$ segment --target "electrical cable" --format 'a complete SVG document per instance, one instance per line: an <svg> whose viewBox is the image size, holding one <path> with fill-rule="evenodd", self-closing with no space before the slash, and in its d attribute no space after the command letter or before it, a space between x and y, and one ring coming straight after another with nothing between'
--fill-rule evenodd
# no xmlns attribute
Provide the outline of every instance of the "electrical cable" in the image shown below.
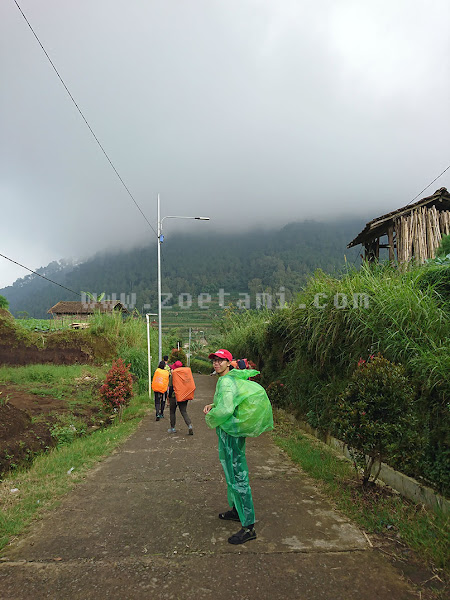
<svg viewBox="0 0 450 600"><path fill-rule="evenodd" d="M156 236L157 234L151 223L150 223L129 189L122 178L102 145L75 100L44 47L18 3L17 0L13 0L29 27L44 53L73 103L93 136L98 145L119 179L123 186L134 203Z"/></svg>
<svg viewBox="0 0 450 600"><path fill-rule="evenodd" d="M82 297L83 296L79 293L74 291L40 274L10 258L0 253L0 256L10 261L11 262L16 264L36 275L70 292L80 297Z"/></svg>
<svg viewBox="0 0 450 600"><path fill-rule="evenodd" d="M407 206L413 202L438 179L449 169L450 169L450 165L439 175L428 185L411 200L406 206Z"/></svg>

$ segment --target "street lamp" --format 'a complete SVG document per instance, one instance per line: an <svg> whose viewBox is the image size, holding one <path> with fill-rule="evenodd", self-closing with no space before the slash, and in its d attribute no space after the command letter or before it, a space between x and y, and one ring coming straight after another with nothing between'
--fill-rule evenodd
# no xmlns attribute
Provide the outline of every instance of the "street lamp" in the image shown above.
<svg viewBox="0 0 450 600"><path fill-rule="evenodd" d="M166 216L161 219L160 216L160 196L158 193L157 200L157 237L158 239L157 244L158 252L157 256L158 270L158 333L159 349L158 351L159 361L162 361L162 329L161 306L161 271L160 256L161 254L160 247L163 242L164 237L162 234L163 222L166 218L189 219L207 221L211 219L209 217L193 216Z"/></svg>

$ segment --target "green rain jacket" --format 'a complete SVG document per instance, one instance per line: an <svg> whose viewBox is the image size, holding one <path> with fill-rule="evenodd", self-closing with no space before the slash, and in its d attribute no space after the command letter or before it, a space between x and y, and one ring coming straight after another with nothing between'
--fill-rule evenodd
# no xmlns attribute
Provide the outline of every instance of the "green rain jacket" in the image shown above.
<svg viewBox="0 0 450 600"><path fill-rule="evenodd" d="M204 417L209 428L220 428L233 437L256 437L266 431L273 429L273 416L270 401L263 387L254 381L248 381L248 378L257 375L260 371L248 369L243 370L235 369L218 379L212 407L209 413Z"/></svg>

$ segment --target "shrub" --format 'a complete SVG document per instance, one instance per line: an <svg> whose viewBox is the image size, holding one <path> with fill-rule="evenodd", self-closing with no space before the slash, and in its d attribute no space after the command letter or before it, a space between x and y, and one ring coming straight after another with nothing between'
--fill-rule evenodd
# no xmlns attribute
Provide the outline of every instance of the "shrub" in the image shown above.
<svg viewBox="0 0 450 600"><path fill-rule="evenodd" d="M439 257L445 257L450 254L450 235L444 235L441 240L439 247L437 248L436 255Z"/></svg>
<svg viewBox="0 0 450 600"><path fill-rule="evenodd" d="M182 362L184 366L187 364L187 358L186 354L182 348L178 349L172 349L172 350L169 357L169 362L172 364L176 361L178 360Z"/></svg>
<svg viewBox="0 0 450 600"><path fill-rule="evenodd" d="M62 423L56 424L52 427L51 432L52 437L56 440L56 446L60 447L71 444L76 438L82 436L86 434L86 425L81 422L68 422L66 423Z"/></svg>
<svg viewBox="0 0 450 600"><path fill-rule="evenodd" d="M213 369L209 360L204 359L200 357L196 357L192 359L191 358L191 362L190 366L192 371L208 375L210 375Z"/></svg>
<svg viewBox="0 0 450 600"><path fill-rule="evenodd" d="M272 382L267 386L266 391L271 403L277 407L284 408L288 403L288 391L287 387L284 383L278 380Z"/></svg>
<svg viewBox="0 0 450 600"><path fill-rule="evenodd" d="M396 365L379 355L367 361L360 360L347 388L338 398L334 421L338 436L347 444L355 465L363 468L363 485L368 485L375 462L380 464L378 471L373 477L374 482L378 476L382 461L387 453L392 456L404 450L414 448L415 428L415 418L413 409L414 389L407 377L404 368L400 365Z"/></svg>
<svg viewBox="0 0 450 600"><path fill-rule="evenodd" d="M100 389L100 397L106 409L115 411L119 411L120 419L122 415L123 407L129 404L130 399L132 395L132 377L129 369L130 365L126 366L120 357L117 361L113 361L112 367L108 372L106 376L105 382Z"/></svg>

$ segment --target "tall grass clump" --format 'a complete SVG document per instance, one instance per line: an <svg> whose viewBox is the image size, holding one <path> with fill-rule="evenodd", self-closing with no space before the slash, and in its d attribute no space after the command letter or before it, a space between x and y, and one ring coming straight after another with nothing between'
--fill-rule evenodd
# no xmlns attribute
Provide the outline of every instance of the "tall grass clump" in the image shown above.
<svg viewBox="0 0 450 600"><path fill-rule="evenodd" d="M123 317L121 313L105 314L97 313L91 318L89 331L93 336L104 336L112 340L116 340L120 349L125 346L132 347L141 347L146 348L147 343L146 322L141 318L127 317Z"/></svg>
<svg viewBox="0 0 450 600"><path fill-rule="evenodd" d="M89 330L92 335L98 337L105 337L110 341L115 343L116 351L116 355L121 357L126 364L131 364L130 370L139 381L143 380L148 381L148 351L147 330L146 321L139 317L128 317L124 318L120 313L108 314L102 314L98 313L93 316ZM152 356L152 372L156 369L157 365L158 343L158 333L154 328L150 328L150 348ZM141 383L138 388L141 389Z"/></svg>
<svg viewBox="0 0 450 600"><path fill-rule="evenodd" d="M448 364L450 329L448 314L436 302L429 290L420 288L415 272L408 271L403 272L388 266L373 268L364 264L360 271L351 273L339 281L319 272L309 283L294 306L289 310L288 329L291 343L300 348L312 358L315 363L328 370L337 371L351 367L362 356L379 351L389 360L405 363L414 372L427 377L431 384L439 384L442 380ZM431 371L428 359L423 361L427 350L436 354L436 361ZM299 308L300 303L307 308Z"/></svg>
<svg viewBox="0 0 450 600"><path fill-rule="evenodd" d="M215 324L220 333L209 341L211 346L229 349L236 358L245 357L252 358L259 367L260 359L263 353L262 350L265 345L265 331L271 317L273 311L265 310L253 310L237 311L229 309L224 311L223 318Z"/></svg>

